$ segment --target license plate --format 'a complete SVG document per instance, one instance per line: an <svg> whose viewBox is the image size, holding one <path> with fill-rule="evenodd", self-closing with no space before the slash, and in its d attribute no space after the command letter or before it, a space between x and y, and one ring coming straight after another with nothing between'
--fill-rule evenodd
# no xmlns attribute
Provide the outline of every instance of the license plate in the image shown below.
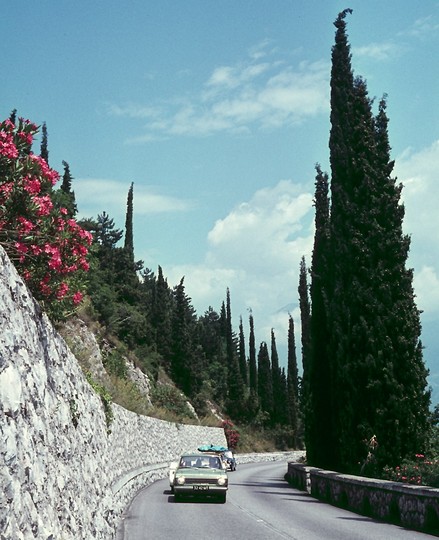
<svg viewBox="0 0 439 540"><path fill-rule="evenodd" d="M202 486L195 485L194 487L193 485L193 490L201 491L208 490L209 488L209 486L205 485L200 485Z"/></svg>

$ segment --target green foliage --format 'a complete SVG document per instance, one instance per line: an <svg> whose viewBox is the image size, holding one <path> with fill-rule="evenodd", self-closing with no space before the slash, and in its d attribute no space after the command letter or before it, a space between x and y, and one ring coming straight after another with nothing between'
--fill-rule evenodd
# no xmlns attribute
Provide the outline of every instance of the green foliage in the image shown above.
<svg viewBox="0 0 439 540"><path fill-rule="evenodd" d="M177 417L186 420L190 419L194 420L195 418L191 410L188 405L188 399L177 389L171 385L163 384L157 384L151 394L151 398L155 407L169 411Z"/></svg>
<svg viewBox="0 0 439 540"><path fill-rule="evenodd" d="M108 391L112 398L112 401L120 405L126 409L137 414L147 415L151 415L152 408L147 398L138 388L135 383L129 380L112 375L108 384Z"/></svg>
<svg viewBox="0 0 439 540"><path fill-rule="evenodd" d="M112 398L109 392L105 387L94 380L92 375L89 371L86 375L87 380L96 393L100 396L104 409L105 416L107 428L107 433L111 433L110 427L114 417L112 407Z"/></svg>
<svg viewBox="0 0 439 540"><path fill-rule="evenodd" d="M106 370L110 374L115 375L120 378L125 379L127 374L127 370L126 363L124 357L118 349L112 349L103 355L103 364Z"/></svg>

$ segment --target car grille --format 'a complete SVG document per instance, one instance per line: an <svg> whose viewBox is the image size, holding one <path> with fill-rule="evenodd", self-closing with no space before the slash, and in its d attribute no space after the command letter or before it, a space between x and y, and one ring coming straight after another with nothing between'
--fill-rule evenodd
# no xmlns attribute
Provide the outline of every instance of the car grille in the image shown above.
<svg viewBox="0 0 439 540"><path fill-rule="evenodd" d="M195 478L186 478L185 480L185 484L210 484L215 485L217 484L217 480L214 478L199 479Z"/></svg>

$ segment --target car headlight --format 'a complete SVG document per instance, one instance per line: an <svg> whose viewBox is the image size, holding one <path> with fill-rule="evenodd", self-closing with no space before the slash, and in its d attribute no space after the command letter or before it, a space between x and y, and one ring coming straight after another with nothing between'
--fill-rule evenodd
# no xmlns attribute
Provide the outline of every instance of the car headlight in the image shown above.
<svg viewBox="0 0 439 540"><path fill-rule="evenodd" d="M223 486L227 485L227 478L223 477L221 477L217 479L217 481L218 485Z"/></svg>
<svg viewBox="0 0 439 540"><path fill-rule="evenodd" d="M181 476L180 476L176 478L176 483L179 485L184 485L185 483L185 477Z"/></svg>

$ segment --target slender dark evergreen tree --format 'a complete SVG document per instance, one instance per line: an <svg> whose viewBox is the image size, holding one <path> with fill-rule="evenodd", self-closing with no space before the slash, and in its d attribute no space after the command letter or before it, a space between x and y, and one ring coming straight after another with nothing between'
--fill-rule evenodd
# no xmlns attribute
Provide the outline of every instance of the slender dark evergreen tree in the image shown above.
<svg viewBox="0 0 439 540"><path fill-rule="evenodd" d="M44 159L45 160L47 164L49 164L49 160L48 141L48 136L46 122L44 122L42 126L42 137L40 149L40 157Z"/></svg>
<svg viewBox="0 0 439 540"><path fill-rule="evenodd" d="M232 326L230 291L231 290L227 289L226 298L226 324L227 322L226 333L227 369L228 385L228 403L227 408L231 417L238 420L244 412L245 394L245 389L241 375L237 352L235 342Z"/></svg>
<svg viewBox="0 0 439 540"><path fill-rule="evenodd" d="M14 108L11 112L9 118L9 119L15 126L17 115L17 109Z"/></svg>
<svg viewBox="0 0 439 540"><path fill-rule="evenodd" d="M202 374L198 368L197 356L194 354L193 337L193 333L195 321L195 312L191 304L190 298L186 295L184 285L184 278L182 278L179 284L174 288L175 306L172 319L172 341L171 364L173 378L176 383L188 397L194 397L201 387Z"/></svg>
<svg viewBox="0 0 439 540"><path fill-rule="evenodd" d="M239 346L238 350L239 356L239 367L241 376L244 386L248 386L248 374L246 354L245 347L245 339L243 325L242 317L240 317L239 332Z"/></svg>
<svg viewBox="0 0 439 540"><path fill-rule="evenodd" d="M255 344L254 323L254 319L252 314L250 311L249 320L249 383L250 391L256 394L258 393L257 369L256 350Z"/></svg>
<svg viewBox="0 0 439 540"><path fill-rule="evenodd" d="M281 376L281 370L279 364L279 358L277 350L275 334L273 329L271 329L271 362L272 384L273 399L272 422L273 425L284 423L285 402Z"/></svg>
<svg viewBox="0 0 439 540"><path fill-rule="evenodd" d="M376 466L395 465L412 452L422 450L426 445L429 395L426 389L426 371L422 361L419 314L414 302L411 271L405 269L409 245L408 239L402 235L401 225L403 213L399 203L399 192L390 176L392 167L389 157L386 119L381 108L380 115L375 119L364 81L353 76L345 19L350 10L345 10L337 17L335 44L332 50L330 159L331 165L331 206L329 226L329 255L326 259L327 269L321 299L323 307L327 302L326 318L327 324L330 394L327 405L331 410L330 432L325 443L334 453L324 456L311 455L317 465L322 466L321 458L326 460L326 467L357 473L360 463L365 463L368 450L364 443L376 435L379 445L375 455ZM313 317L320 317L317 305L313 306ZM317 437L317 431L310 430L310 438ZM318 442L315 438L313 449L317 449Z"/></svg>
<svg viewBox="0 0 439 540"><path fill-rule="evenodd" d="M170 372L170 362L172 342L172 335L171 330L172 320L172 316L174 301L170 288L164 276L161 266L158 266L157 278L153 296L153 303L151 311L151 322L155 332L155 341L157 352L163 357L163 366Z"/></svg>
<svg viewBox="0 0 439 540"><path fill-rule="evenodd" d="M307 272L308 274L304 256L303 255L300 262L298 291L301 319L301 342L303 375L302 382L302 399L305 404L309 399L309 383L308 379L310 355L310 305Z"/></svg>
<svg viewBox="0 0 439 540"><path fill-rule="evenodd" d="M267 419L267 425L271 422L273 411L273 394L272 375L269 354L266 342L261 342L260 349L258 355L258 391L260 406Z"/></svg>
<svg viewBox="0 0 439 540"><path fill-rule="evenodd" d="M293 429L295 436L295 446L297 447L299 443L299 390L299 385L297 361L295 338L294 321L291 315L289 316L288 335L288 353L287 376L287 396L286 400L287 414L287 424Z"/></svg>
<svg viewBox="0 0 439 540"><path fill-rule="evenodd" d="M327 293L328 289L329 253L329 218L328 175L322 172L320 166L316 164L315 196L314 200L315 210L315 233L312 259L310 292L312 308L312 314L310 324L310 339L311 345L306 377L309 392L303 404L305 415L305 436L307 451L307 458L310 464L318 464L323 467L331 468L334 460L333 453L333 447L336 442L333 438L332 420L333 408L333 385L331 381L330 360L328 356L328 348L329 338L327 316L328 302Z"/></svg>
<svg viewBox="0 0 439 540"><path fill-rule="evenodd" d="M307 274L308 274L304 255L302 257L300 263L299 280L299 284L298 288L301 317L301 323L302 329L301 333L302 353L302 363L304 367L308 362L310 339L310 306Z"/></svg>
<svg viewBox="0 0 439 540"><path fill-rule="evenodd" d="M64 171L60 188L55 199L59 205L67 209L69 216L73 218L77 215L77 207L76 203L75 194L72 188L72 183L73 177L71 173L69 165L66 161L62 161Z"/></svg>
<svg viewBox="0 0 439 540"><path fill-rule="evenodd" d="M131 183L128 193L127 198L127 205L125 225L125 240L124 247L126 251L130 258L134 261L134 251L133 228L133 183Z"/></svg>

